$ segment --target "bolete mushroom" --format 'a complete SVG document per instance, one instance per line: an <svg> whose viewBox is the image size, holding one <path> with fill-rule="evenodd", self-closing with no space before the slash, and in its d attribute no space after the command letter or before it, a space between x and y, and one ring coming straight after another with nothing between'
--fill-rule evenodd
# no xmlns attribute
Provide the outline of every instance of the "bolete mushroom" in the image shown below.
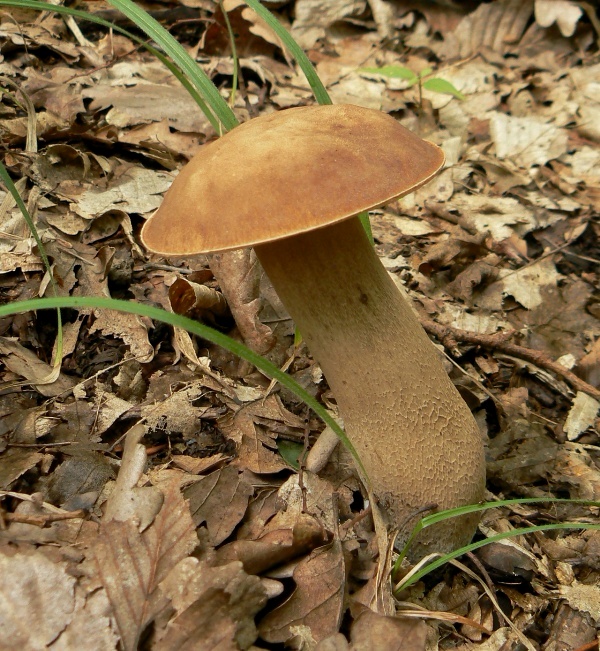
<svg viewBox="0 0 600 651"><path fill-rule="evenodd" d="M424 506L434 504L441 509L476 503L483 497L485 468L482 440L472 414L445 372L439 355L422 328L412 308L380 262L356 214L387 203L422 186L436 174L445 160L441 150L402 127L394 118L380 112L351 105L299 107L253 119L204 147L178 175L157 212L145 223L141 239L148 250L165 255L190 255L253 246L263 267L323 371L337 401L348 436L359 455L370 480L372 490L391 526L400 526ZM476 526L476 516L453 519L426 531L414 556L453 549L470 541Z"/></svg>

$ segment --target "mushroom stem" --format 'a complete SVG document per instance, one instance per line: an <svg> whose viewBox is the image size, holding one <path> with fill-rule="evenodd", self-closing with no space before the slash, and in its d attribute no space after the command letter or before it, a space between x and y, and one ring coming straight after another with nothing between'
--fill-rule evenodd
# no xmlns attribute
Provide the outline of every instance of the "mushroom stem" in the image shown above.
<svg viewBox="0 0 600 651"><path fill-rule="evenodd" d="M256 252L275 289L297 325L314 357L319 363L336 398L349 438L357 451L367 473L372 491L392 527L401 525L421 507L434 503L441 509L476 503L482 499L485 482L485 468L482 439L471 413L444 370L438 353L420 325L411 307L381 264L358 219L352 218L320 229L256 246ZM477 516L450 519L424 532L410 555L415 559L433 551L449 551L467 543L475 532Z"/></svg>

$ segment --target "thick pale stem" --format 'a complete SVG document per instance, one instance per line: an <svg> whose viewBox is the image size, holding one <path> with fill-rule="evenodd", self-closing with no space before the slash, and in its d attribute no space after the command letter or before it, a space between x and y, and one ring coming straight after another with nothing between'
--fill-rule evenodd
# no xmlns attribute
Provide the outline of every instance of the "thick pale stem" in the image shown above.
<svg viewBox="0 0 600 651"><path fill-rule="evenodd" d="M370 479L373 491L392 526L399 526L418 509L431 504L446 508L475 503L483 498L485 471L482 439L471 413L445 372L437 352L420 325L410 306L379 261L358 220L354 218L325 228L255 247L258 256L275 288L297 325L314 357L318 360L334 393L349 437L359 454ZM434 528L426 538L422 538L417 556L429 551L445 551L467 543L474 532L477 519L454 519Z"/></svg>

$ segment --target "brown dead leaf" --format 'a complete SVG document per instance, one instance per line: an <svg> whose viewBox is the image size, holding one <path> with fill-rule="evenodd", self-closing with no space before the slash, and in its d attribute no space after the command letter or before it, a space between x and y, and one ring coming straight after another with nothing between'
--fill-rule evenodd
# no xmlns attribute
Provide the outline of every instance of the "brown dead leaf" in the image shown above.
<svg viewBox="0 0 600 651"><path fill-rule="evenodd" d="M221 565L234 560L242 562L245 571L251 574L260 574L275 566L283 564L299 556L307 554L316 548L326 543L328 539L327 532L317 520L308 514L299 514L298 519L292 528L272 529L256 540L237 540L223 546L217 552L217 563Z"/></svg>
<svg viewBox="0 0 600 651"><path fill-rule="evenodd" d="M490 441L490 460L487 465L489 477L499 479L512 487L536 482L543 478L556 476L556 458L560 447L555 441L545 434L543 427L522 417L515 416L511 419L510 426Z"/></svg>
<svg viewBox="0 0 600 651"><path fill-rule="evenodd" d="M37 452L28 449L16 448L11 448L4 451L0 456L0 490L5 490L9 488L12 483L42 460L45 456Z"/></svg>
<svg viewBox="0 0 600 651"><path fill-rule="evenodd" d="M365 11L366 5L365 0L329 0L325 2L321 0L297 0L295 6L295 18L291 32L297 43L306 50L313 47L317 40L326 37L328 28L335 23L359 16Z"/></svg>
<svg viewBox="0 0 600 651"><path fill-rule="evenodd" d="M0 274L12 272L20 268L24 272L31 272L40 271L43 269L43 265L39 256L28 252L21 253L17 252L2 252L0 259Z"/></svg>
<svg viewBox="0 0 600 651"><path fill-rule="evenodd" d="M94 187L85 190L73 199L72 209L82 217L89 219L99 216L111 210L121 210L127 213L137 213L146 214L156 209L161 204L161 196L171 184L173 178L168 173L141 168L131 167L113 178L109 187L105 189Z"/></svg>
<svg viewBox="0 0 600 651"><path fill-rule="evenodd" d="M354 622L351 628L351 651L377 651L383 649L387 651L425 651L426 646L427 626L423 621L412 620L380 615L370 610L365 610Z"/></svg>
<svg viewBox="0 0 600 651"><path fill-rule="evenodd" d="M590 350L579 362L576 369L579 375L590 384L600 388L600 338L598 338Z"/></svg>
<svg viewBox="0 0 600 651"><path fill-rule="evenodd" d="M161 589L171 600L177 614L163 631L158 634L156 644L152 647L157 651L169 651L176 649L183 651L235 651L248 649L258 637L253 619L266 603L265 592L257 577L247 575L237 561L220 567L213 567L205 560L186 558L163 583Z"/></svg>
<svg viewBox="0 0 600 651"><path fill-rule="evenodd" d="M571 499L600 500L600 471L587 450L582 446L576 443L569 443L560 447L556 456L556 467L552 479L560 484L567 485Z"/></svg>
<svg viewBox="0 0 600 651"><path fill-rule="evenodd" d="M97 542L92 551L101 581L108 595L121 637L122 643L126 651L134 651L144 630L167 604L167 597L158 589L160 583L168 576L169 572L197 546L198 540L187 504L182 497L177 483L173 482L164 495L164 504L154 521L142 534L136 521L129 520L121 522L115 521L104 522L101 526Z"/></svg>
<svg viewBox="0 0 600 651"><path fill-rule="evenodd" d="M56 396L69 391L77 383L73 379L61 373L56 381L49 384L47 382L53 371L52 366L41 360L30 350L24 347L16 341L0 336L0 355L3 364L13 372L24 378L28 383L33 384L38 392L45 396Z"/></svg>
<svg viewBox="0 0 600 651"><path fill-rule="evenodd" d="M500 160L510 158L523 168L527 169L534 165L544 165L550 160L558 158L567 151L568 143L568 132L564 129L560 129L548 121L537 117L518 117L510 116L500 112L495 112L490 119L490 134L496 148L496 155Z"/></svg>
<svg viewBox="0 0 600 651"><path fill-rule="evenodd" d="M331 544L316 550L308 557L299 562L293 574L293 578L296 585L294 592L286 602L269 613L262 619L259 625L261 636L267 641L272 643L289 641L294 635L293 627L307 626L316 643L338 631L344 609L345 563L341 543L336 539Z"/></svg>
<svg viewBox="0 0 600 651"><path fill-rule="evenodd" d="M106 335L120 338L129 346L132 355L141 363L147 363L151 361L154 355L154 350L148 339L148 325L147 320L140 316L128 314L112 310L98 310L96 318L90 328L90 333L101 332Z"/></svg>
<svg viewBox="0 0 600 651"><path fill-rule="evenodd" d="M276 448L276 437L275 426L281 423L285 418L286 413L293 418L295 427L304 425L299 419L285 409L277 397L272 395L265 400L260 400L244 405L232 416L228 416L220 420L219 425L225 436L235 441L238 446L238 454L245 467L258 474L265 473L276 473L288 467Z"/></svg>
<svg viewBox="0 0 600 651"><path fill-rule="evenodd" d="M81 51L78 46L66 39L60 38L60 35L54 30L48 29L48 25L28 24L18 24L15 22L7 21L2 23L2 27L0 31L0 36L8 39L16 44L22 44L26 43L30 51L42 47L48 48L68 60L75 61L81 57Z"/></svg>
<svg viewBox="0 0 600 651"><path fill-rule="evenodd" d="M187 437L197 437L202 428L202 418L207 412L211 412L211 407L201 406L196 406L202 396L206 394L207 389L216 384L221 392L228 390L221 386L208 375L199 380L197 373L190 374L190 378L183 378L180 374L173 378L167 377L153 377L147 399L156 401L142 406L142 415L146 423L147 428L151 430L160 430L170 433L177 433ZM177 391L173 391L172 384L182 382L188 380L185 387ZM208 364L200 364L200 369L210 372ZM209 417L214 418L215 414L213 410Z"/></svg>
<svg viewBox="0 0 600 651"><path fill-rule="evenodd" d="M179 277L169 288L169 300L174 313L184 315L201 320L208 318L209 322L213 323L216 317L225 317L229 312L227 303L222 293L203 284L193 282L185 278Z"/></svg>
<svg viewBox="0 0 600 651"><path fill-rule="evenodd" d="M174 455L171 462L171 466L184 470L186 474L193 475L202 475L224 465L228 459L226 455L222 453L218 453L208 457L200 458L187 455Z"/></svg>
<svg viewBox="0 0 600 651"><path fill-rule="evenodd" d="M105 83L90 89L85 89L84 96L93 99L89 109L96 110L112 107L106 115L107 123L120 128L160 121L167 119L170 126L182 132L207 134L212 132L212 127L195 102L183 87L166 83L140 83L124 86L111 86L115 81L107 79Z"/></svg>
<svg viewBox="0 0 600 651"><path fill-rule="evenodd" d="M89 508L95 501L109 479L113 478L114 474L113 469L104 455L91 451L79 450L60 464L51 475L47 490L47 500L54 504L63 505L67 504L66 508Z"/></svg>
<svg viewBox="0 0 600 651"><path fill-rule="evenodd" d="M503 54L511 50L517 45L525 30L533 11L533 0L498 0L492 3L482 3L471 13L461 20L453 34L447 35L442 51L449 58L467 58L474 54L478 54L487 49Z"/></svg>
<svg viewBox="0 0 600 651"><path fill-rule="evenodd" d="M543 289L549 287L554 289L561 278L553 261L548 257L523 268L514 271L504 270L499 270L499 280L489 287L492 292L497 284L501 289L503 296L511 296L526 308L530 310L543 306Z"/></svg>
<svg viewBox="0 0 600 651"><path fill-rule="evenodd" d="M260 354L264 354L272 348L275 342L271 329L260 321L259 316L262 304L259 292L261 269L253 249L242 249L237 251L211 254L209 258L210 267L226 299L241 335L247 346Z"/></svg>
<svg viewBox="0 0 600 651"><path fill-rule="evenodd" d="M571 606L579 611L588 613L592 618L596 622L600 621L600 587L597 585L586 585L575 581L573 585L565 586L559 586L559 591L562 597L566 599Z"/></svg>
<svg viewBox="0 0 600 651"><path fill-rule="evenodd" d="M40 552L28 554L22 553L9 553L4 548L0 552L0 625L2 629L0 644L2 651L20 651L25 649L33 651L44 651L68 625L73 615L75 578L69 575L66 569L66 563L53 562Z"/></svg>
<svg viewBox="0 0 600 651"><path fill-rule="evenodd" d="M596 628L592 619L584 610L575 609L569 605L568 590L566 592L567 602L561 602L557 609L552 625L549 638L544 646L544 651L559 651L571 649L588 648L593 641L597 639Z"/></svg>
<svg viewBox="0 0 600 651"><path fill-rule="evenodd" d="M568 440L572 441L577 439L587 428L593 425L600 410L600 403L589 395L579 391L577 393L564 425L564 429L567 435Z"/></svg>
<svg viewBox="0 0 600 651"><path fill-rule="evenodd" d="M60 65L51 69L43 76L38 73L33 68L29 68L28 78L24 85L25 89L31 92L31 98L37 106L42 107L54 114L67 124L72 124L79 114L86 113L82 95L82 87L85 80L74 74L72 68Z"/></svg>
<svg viewBox="0 0 600 651"><path fill-rule="evenodd" d="M469 306L473 297L473 293L483 285L497 278L497 268L484 261L479 261L474 263L462 272L450 283L446 287L446 291L453 296L462 300Z"/></svg>
<svg viewBox="0 0 600 651"><path fill-rule="evenodd" d="M253 493L253 489L242 473L232 466L227 466L211 473L185 490L185 497L189 500L192 517L196 526L206 523L211 544L218 545L228 538L245 514L249 499Z"/></svg>
<svg viewBox="0 0 600 651"><path fill-rule="evenodd" d="M176 160L180 155L190 159L199 151L203 138L195 133L173 131L169 126L168 118L135 128L128 131L120 131L118 141L138 146L146 155L159 161L166 168L170 170L177 168Z"/></svg>

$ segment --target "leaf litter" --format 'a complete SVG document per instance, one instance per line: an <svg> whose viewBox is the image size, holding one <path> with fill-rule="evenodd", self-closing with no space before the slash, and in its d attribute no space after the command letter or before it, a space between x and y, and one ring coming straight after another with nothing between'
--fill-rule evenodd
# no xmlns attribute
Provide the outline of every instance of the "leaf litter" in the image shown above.
<svg viewBox="0 0 600 651"><path fill-rule="evenodd" d="M0 560L2 649L250 649L422 649L594 648L600 616L600 537L597 531L519 537L481 548L466 562L491 591L456 567L427 578L400 596L395 608L378 571L377 539L346 449L339 445L317 477L302 465L296 470L278 453L284 440L302 461L322 427L299 403L251 368L205 342L143 319L87 309L66 316L62 371L56 383L46 384L57 329L53 314L21 315L0 320ZM274 5L278 16L305 48L334 100L382 109L445 149L448 167L430 185L371 216L376 248L389 271L408 290L429 332L463 369L450 372L472 409L488 444L488 497L493 498L556 496L600 500L598 391L600 387L598 276L600 224L598 18L591 4L568 0L414 3L298 0ZM294 347L287 315L252 258L166 260L146 256L136 239L142 222L159 204L177 169L216 134L168 70L126 38L46 14L11 9L0 18L3 87L0 108L4 161L36 221L62 294L125 297L189 314L234 334L290 371L305 388L335 411L335 398L303 345ZM312 101L308 84L255 14L238 1L224 4L237 31L242 83L233 107L240 119ZM48 283L37 248L10 196L2 192L0 208L0 291L5 302L46 294ZM177 8L194 20L162 17L226 93L230 93L234 65L221 10L207 2L184 2ZM495 508L482 516L480 537L535 523L598 518L579 505L559 504ZM428 68L463 94L464 101L359 69L402 65L417 74ZM95 2L84 7L112 20L122 20L107 4ZM511 617L512 629L498 617L494 601Z"/></svg>

